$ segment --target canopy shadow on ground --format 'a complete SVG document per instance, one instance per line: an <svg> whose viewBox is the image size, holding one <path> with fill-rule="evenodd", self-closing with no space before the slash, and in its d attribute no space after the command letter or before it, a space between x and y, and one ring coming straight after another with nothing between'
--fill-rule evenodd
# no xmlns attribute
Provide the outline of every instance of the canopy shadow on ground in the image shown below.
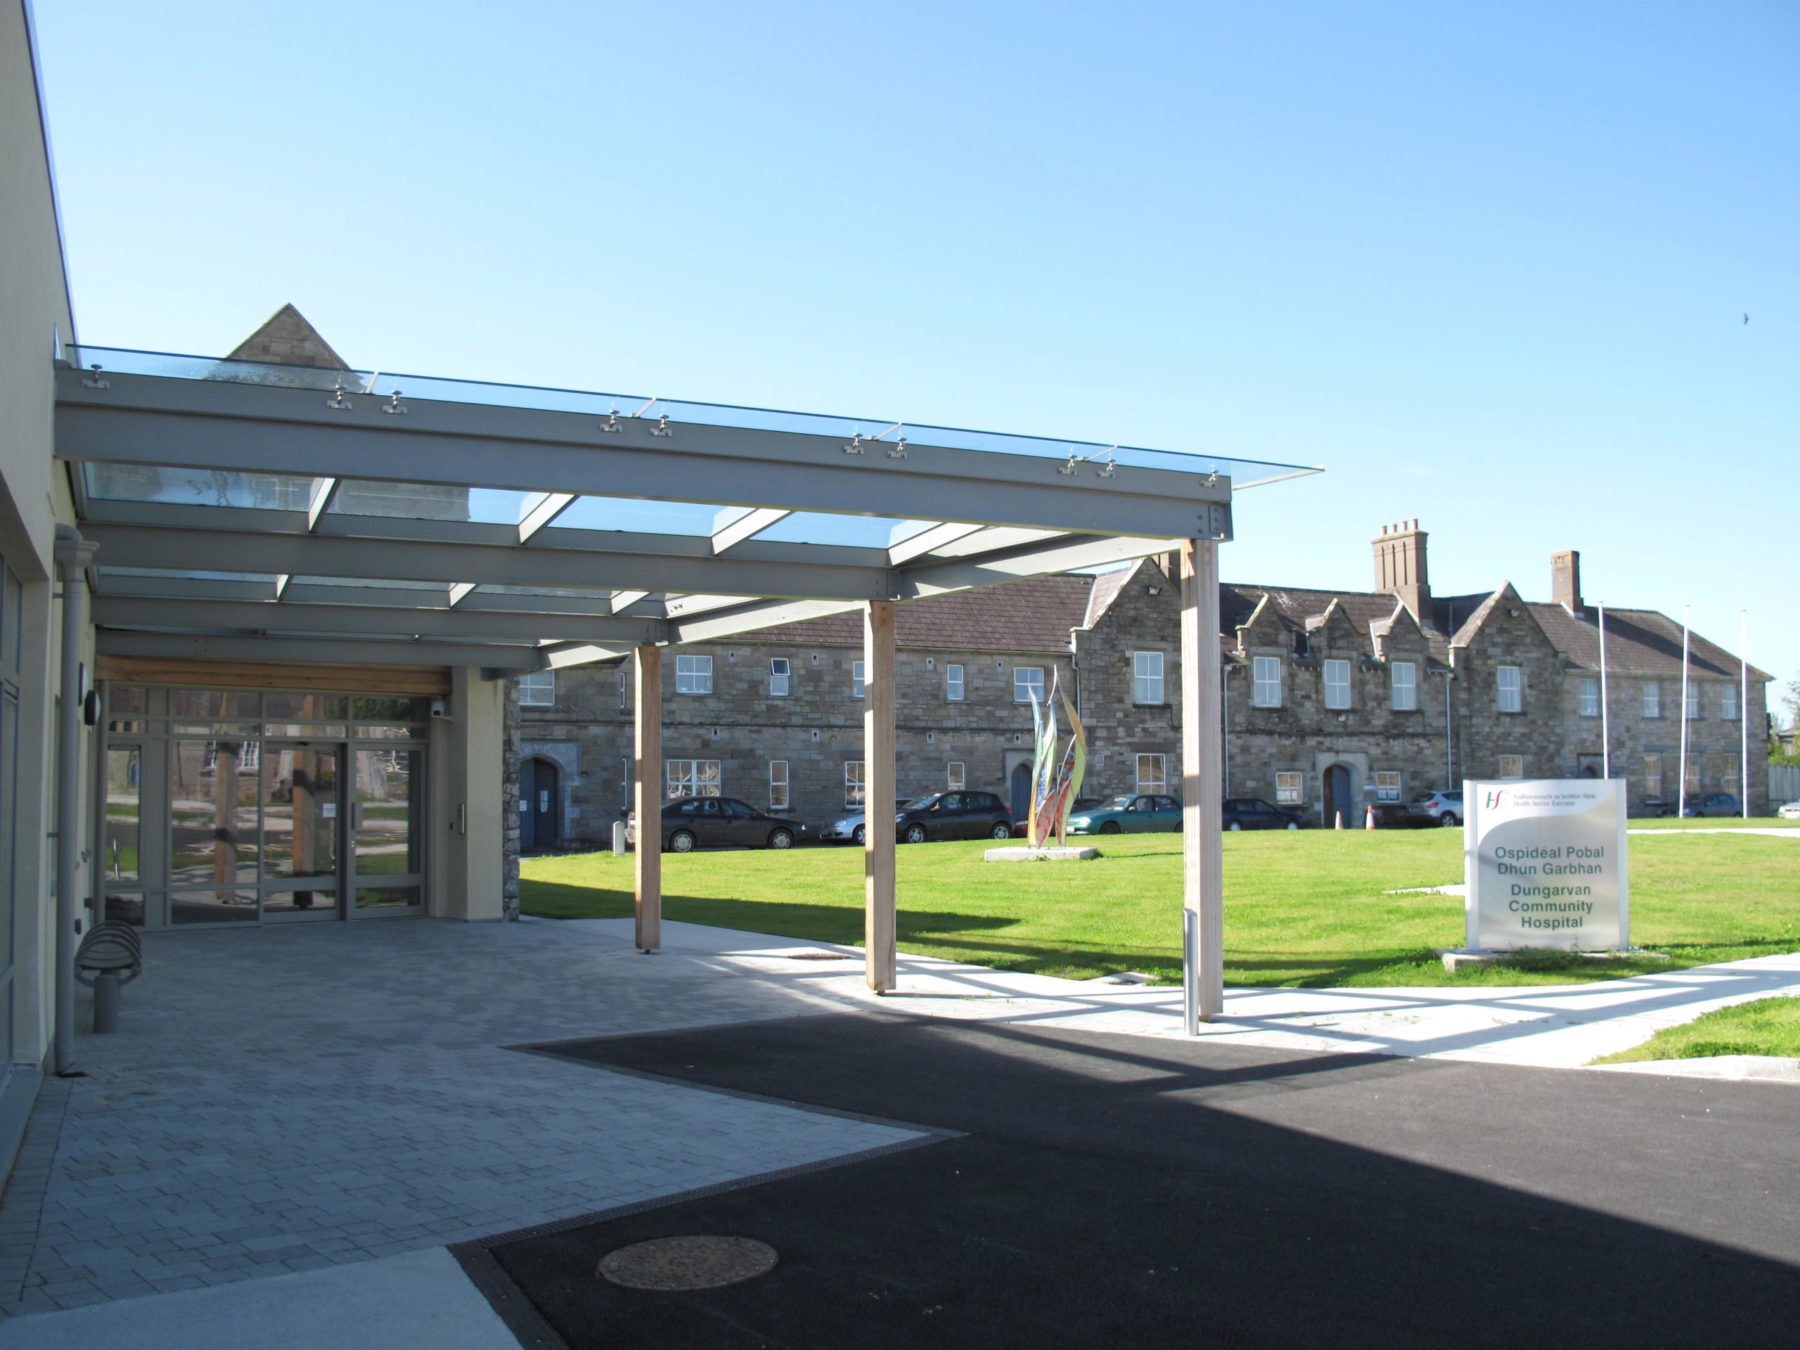
<svg viewBox="0 0 1800 1350"><path fill-rule="evenodd" d="M959 1132L928 1146L500 1238L462 1252L471 1267L504 1274L570 1346L625 1343L834 1346L1180 1344L1282 1345L1511 1344L1549 1334L1594 1346L1686 1343L1787 1344L1800 1294L1800 1233L1777 1179L1794 1175L1796 1150L1781 1089L1189 1043L1044 1028L859 1014L834 1014L534 1047L601 1067ZM616 1289L594 1276L600 1256L635 1240L692 1233L738 1234L770 1242L783 1258L771 1275L727 1289L678 1295Z"/></svg>

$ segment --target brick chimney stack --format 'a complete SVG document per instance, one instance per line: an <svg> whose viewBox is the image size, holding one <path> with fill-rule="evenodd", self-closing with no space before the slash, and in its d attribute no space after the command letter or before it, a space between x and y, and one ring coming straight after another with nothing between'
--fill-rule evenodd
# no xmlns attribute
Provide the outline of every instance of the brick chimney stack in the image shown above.
<svg viewBox="0 0 1800 1350"><path fill-rule="evenodd" d="M1382 527L1381 534L1373 541L1377 592L1395 594L1422 624L1427 621L1430 596L1427 572L1426 533L1418 528L1418 521L1414 520Z"/></svg>
<svg viewBox="0 0 1800 1350"><path fill-rule="evenodd" d="M1584 607L1581 593L1579 555L1578 551L1569 550L1552 553L1552 577L1553 599L1572 614L1579 614Z"/></svg>

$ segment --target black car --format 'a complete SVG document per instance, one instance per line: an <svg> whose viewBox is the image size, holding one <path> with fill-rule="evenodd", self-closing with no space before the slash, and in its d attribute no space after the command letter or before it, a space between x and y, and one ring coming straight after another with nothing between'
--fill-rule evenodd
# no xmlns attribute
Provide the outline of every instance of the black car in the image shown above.
<svg viewBox="0 0 1800 1350"><path fill-rule="evenodd" d="M1284 810L1262 799L1254 798L1227 798L1223 804L1223 828L1228 831L1259 829L1297 830L1303 827L1301 817L1296 813Z"/></svg>
<svg viewBox="0 0 1800 1350"><path fill-rule="evenodd" d="M1012 810L994 793L977 791L954 791L929 794L905 803L896 814L898 840L907 843L919 843L934 840L986 838L1010 839L1014 831Z"/></svg>
<svg viewBox="0 0 1800 1350"><path fill-rule="evenodd" d="M699 846L733 845L787 849L803 836L806 828L801 822L769 815L736 798L694 795L665 802L661 812L662 846L668 852L687 853ZM627 841L635 845L637 841L635 813L627 819Z"/></svg>

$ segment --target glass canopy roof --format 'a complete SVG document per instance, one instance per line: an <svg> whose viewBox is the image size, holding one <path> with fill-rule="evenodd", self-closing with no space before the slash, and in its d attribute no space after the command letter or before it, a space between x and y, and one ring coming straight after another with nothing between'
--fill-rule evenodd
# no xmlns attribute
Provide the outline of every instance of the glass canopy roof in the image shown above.
<svg viewBox="0 0 1800 1350"><path fill-rule="evenodd" d="M645 642L696 641L861 605L1110 564L1167 550L1184 537L1228 538L1231 491L1318 471L1256 460L675 400L81 347L58 375L58 456L73 461L80 528L101 545L93 575L102 644L145 653L211 637L208 653L236 653L232 640L296 634L295 659L472 661L510 671L611 658Z"/></svg>

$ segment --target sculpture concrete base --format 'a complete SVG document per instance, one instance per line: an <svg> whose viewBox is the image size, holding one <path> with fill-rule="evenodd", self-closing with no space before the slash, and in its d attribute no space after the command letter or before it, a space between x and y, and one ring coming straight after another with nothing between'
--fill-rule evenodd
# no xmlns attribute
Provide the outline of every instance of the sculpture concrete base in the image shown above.
<svg viewBox="0 0 1800 1350"><path fill-rule="evenodd" d="M1096 859L1102 856L1097 847L1020 847L1014 846L989 849L984 852L984 860L1010 862L1077 861Z"/></svg>

